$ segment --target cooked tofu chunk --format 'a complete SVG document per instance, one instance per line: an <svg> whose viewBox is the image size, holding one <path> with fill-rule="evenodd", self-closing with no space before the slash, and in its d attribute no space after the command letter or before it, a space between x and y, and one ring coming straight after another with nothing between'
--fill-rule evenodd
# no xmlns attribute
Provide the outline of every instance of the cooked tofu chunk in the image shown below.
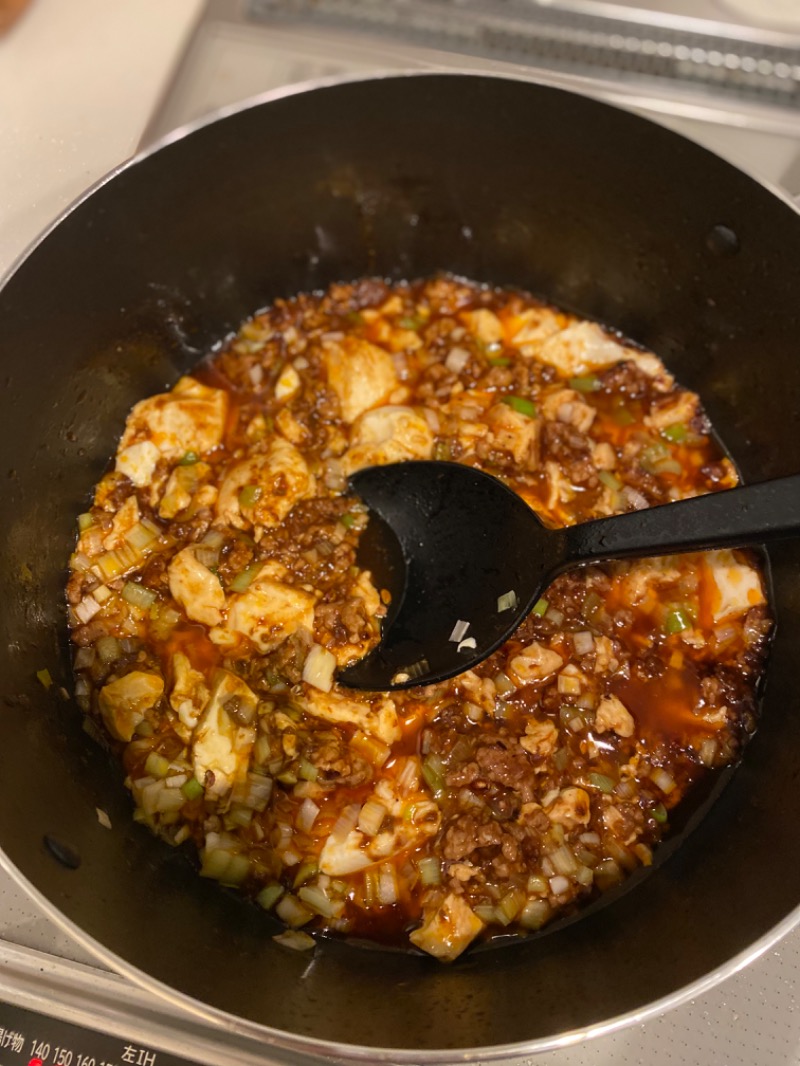
<svg viewBox="0 0 800 1066"><path fill-rule="evenodd" d="M362 413L387 401L398 384L394 363L389 353L361 338L347 337L340 342L327 342L323 349L323 362L327 371L328 383L338 397L343 419L351 424Z"/></svg>
<svg viewBox="0 0 800 1066"><path fill-rule="evenodd" d="M216 504L217 521L221 525L232 525L240 529L272 527L280 523L288 514L299 500L314 495L315 482L303 457L294 445L278 436L271 442L267 451L239 462L229 469L222 482Z"/></svg>
<svg viewBox="0 0 800 1066"><path fill-rule="evenodd" d="M111 529L103 540L103 547L108 551L120 548L125 542L125 537L136 525L140 519L140 512L136 495L131 495L124 502L114 516Z"/></svg>
<svg viewBox="0 0 800 1066"><path fill-rule="evenodd" d="M226 670L219 670L216 675L213 689L207 706L196 726L192 742L192 756L194 775L210 795L219 796L225 793L238 781L245 777L255 737L255 727L249 724L240 724L254 719L259 700L243 680ZM235 718L227 709L235 706Z"/></svg>
<svg viewBox="0 0 800 1066"><path fill-rule="evenodd" d="M164 690L164 682L160 675L142 671L133 671L104 686L99 693L99 707L105 724L109 731L116 739L127 742L131 740L137 727L143 720L147 711L153 708L162 697Z"/></svg>
<svg viewBox="0 0 800 1066"><path fill-rule="evenodd" d="M536 352L536 358L555 368L565 377L585 375L623 361L632 361L645 373L668 384L672 384L672 378L665 371L663 365L656 356L624 345L596 324L584 321L575 323L551 335Z"/></svg>
<svg viewBox="0 0 800 1066"><path fill-rule="evenodd" d="M340 692L329 694L314 688L309 687L302 700L303 708L313 716L334 723L343 723L355 725L367 733L378 738L388 745L395 743L401 736L395 704L391 698L382 695L376 696L349 697Z"/></svg>
<svg viewBox="0 0 800 1066"><path fill-rule="evenodd" d="M542 681L552 676L564 665L564 660L558 653L535 641L510 660L509 667L521 684L525 684Z"/></svg>
<svg viewBox="0 0 800 1066"><path fill-rule="evenodd" d="M188 546L178 553L170 564L168 572L170 593L183 608L190 619L209 626L215 626L220 624L225 606L225 594L216 575L196 558L194 546Z"/></svg>
<svg viewBox="0 0 800 1066"><path fill-rule="evenodd" d="M480 308L475 310L462 312L460 318L467 326L470 331L484 344L494 344L502 342L504 334L502 323L495 313L485 308Z"/></svg>
<svg viewBox="0 0 800 1066"><path fill-rule="evenodd" d="M503 402L492 406L487 413L486 420L489 430L489 438L495 448L507 452L526 470L535 470L538 465L538 448L540 421L515 410Z"/></svg>
<svg viewBox="0 0 800 1066"><path fill-rule="evenodd" d="M323 846L319 859L319 870L326 875L336 877L346 876L372 865L373 861L364 848L364 835L354 828L343 839L331 834Z"/></svg>
<svg viewBox="0 0 800 1066"><path fill-rule="evenodd" d="M149 441L140 441L129 445L118 452L116 460L116 470L126 476L138 487L147 487L151 481L161 455L156 445Z"/></svg>
<svg viewBox="0 0 800 1066"><path fill-rule="evenodd" d="M203 505L208 506L216 497L216 489L211 485L203 485L203 481L211 474L212 470L208 463L198 462L188 465L179 465L174 468L167 481L158 510L160 518L171 519L190 507L193 502L199 502L196 498L201 485L203 489Z"/></svg>
<svg viewBox="0 0 800 1066"><path fill-rule="evenodd" d="M222 646L235 645L242 636L248 638L260 652L266 653L275 649L288 637L302 627L313 632L316 597L303 589L278 579L284 572L273 564L266 564L251 583L246 592L229 596L226 620L210 631L211 640Z"/></svg>
<svg viewBox="0 0 800 1066"><path fill-rule="evenodd" d="M629 710L625 706L616 696L610 695L601 699L595 714L595 728L598 733L603 733L610 730L614 732L619 736L625 738L631 737L635 730L635 721Z"/></svg>
<svg viewBox="0 0 800 1066"><path fill-rule="evenodd" d="M526 723L525 736L520 738L520 745L530 754L537 756L545 757L553 753L558 746L559 736L558 730L552 721L546 719L542 720L533 720Z"/></svg>
<svg viewBox="0 0 800 1066"><path fill-rule="evenodd" d="M364 467L414 459L429 459L433 453L434 435L426 419L411 408L400 406L384 406L360 416L353 427L350 447L341 458L343 471L348 475Z"/></svg>
<svg viewBox="0 0 800 1066"><path fill-rule="evenodd" d="M559 389L546 395L542 402L542 414L547 419L572 425L583 433L587 433L596 417L596 410L584 401L578 392L572 389Z"/></svg>
<svg viewBox="0 0 800 1066"><path fill-rule="evenodd" d="M701 557L713 587L711 607L715 624L727 620L743 615L752 607L766 603L760 573L750 565L738 559L733 551L723 549L707 552Z"/></svg>
<svg viewBox="0 0 800 1066"><path fill-rule="evenodd" d="M584 826L589 823L591 812L591 807L589 795L584 789L574 786L563 789L551 804L546 807L545 811L552 822L562 825L566 829L574 829L579 826Z"/></svg>
<svg viewBox="0 0 800 1066"><path fill-rule="evenodd" d="M548 308L529 308L512 317L508 325L509 333L512 344L520 349L521 353L527 357L533 356L544 341L562 328L563 315L555 313Z"/></svg>
<svg viewBox="0 0 800 1066"><path fill-rule="evenodd" d="M424 913L423 925L409 934L409 938L417 947L443 961L451 961L459 956L479 934L485 925L462 897L450 893L445 898L440 907L433 911Z"/></svg>
<svg viewBox="0 0 800 1066"><path fill-rule="evenodd" d="M183 739L187 741L209 699L209 690L205 682L204 676L200 671L193 668L187 656L181 652L177 652L172 655L173 684L169 697L170 704L177 714L182 727L181 734Z"/></svg>
<svg viewBox="0 0 800 1066"><path fill-rule="evenodd" d="M176 461L191 451L200 455L217 447L222 441L228 406L228 397L226 391L205 386L195 379L187 376L180 379L171 392L155 396L137 403L128 417L117 455L117 469L131 478L138 487L149 485L159 458Z"/></svg>

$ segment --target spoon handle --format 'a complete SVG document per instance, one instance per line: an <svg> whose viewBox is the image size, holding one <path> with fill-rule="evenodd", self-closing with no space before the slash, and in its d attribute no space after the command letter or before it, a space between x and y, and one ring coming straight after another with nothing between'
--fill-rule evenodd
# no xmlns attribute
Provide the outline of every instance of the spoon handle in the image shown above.
<svg viewBox="0 0 800 1066"><path fill-rule="evenodd" d="M565 531L566 557L573 563L586 563L602 559L657 555L770 542L800 533L800 474L708 494L680 501L568 527Z"/></svg>

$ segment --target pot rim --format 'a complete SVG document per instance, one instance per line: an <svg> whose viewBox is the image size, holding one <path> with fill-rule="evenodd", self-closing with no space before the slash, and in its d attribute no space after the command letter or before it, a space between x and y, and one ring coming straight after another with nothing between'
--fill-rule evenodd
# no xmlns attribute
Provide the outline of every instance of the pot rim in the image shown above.
<svg viewBox="0 0 800 1066"><path fill-rule="evenodd" d="M390 1063L399 1066L418 1066L422 1057L426 1063L448 1066L454 1062L499 1062L565 1048L641 1024L666 1013L709 991L754 962L800 924L800 905L750 946L720 966L686 986L645 1006L593 1025L552 1036L508 1044L452 1049L377 1048L369 1045L348 1044L307 1036L300 1036L237 1016L204 1003L169 986L122 959L70 920L25 877L0 849L0 867L39 907L56 926L101 963L139 987L223 1034L242 1037L288 1052L313 1056L321 1061L332 1059L352 1063Z"/></svg>

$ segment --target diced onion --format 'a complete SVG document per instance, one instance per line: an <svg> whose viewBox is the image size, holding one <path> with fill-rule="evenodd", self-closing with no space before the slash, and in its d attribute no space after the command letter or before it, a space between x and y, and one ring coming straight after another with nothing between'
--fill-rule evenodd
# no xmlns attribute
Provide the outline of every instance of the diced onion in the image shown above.
<svg viewBox="0 0 800 1066"><path fill-rule="evenodd" d="M101 606L92 595L88 595L77 604L73 609L77 620L82 624L86 624L101 610Z"/></svg>
<svg viewBox="0 0 800 1066"><path fill-rule="evenodd" d="M342 910L342 901L333 901L317 886L304 886L299 889L297 894L301 901L317 913L327 918L333 917Z"/></svg>
<svg viewBox="0 0 800 1066"><path fill-rule="evenodd" d="M469 622L459 619L455 624L448 641L457 643L461 641L465 636L470 626Z"/></svg>
<svg viewBox="0 0 800 1066"><path fill-rule="evenodd" d="M117 660L121 654L121 648L119 642L116 637L110 636L104 636L97 641L95 646L98 656L103 663L108 664Z"/></svg>
<svg viewBox="0 0 800 1066"><path fill-rule="evenodd" d="M305 798L299 810L296 821L298 828L304 832L309 832L313 825L320 811L318 805L309 798Z"/></svg>
<svg viewBox="0 0 800 1066"><path fill-rule="evenodd" d="M384 819L387 813L387 808L381 803L372 799L367 801L361 809L359 813L357 825L359 830L369 837L374 837L379 832Z"/></svg>
<svg viewBox="0 0 800 1066"><path fill-rule="evenodd" d="M470 354L468 350L460 347L455 347L450 350L445 360L445 365L448 370L455 374L459 374L470 360Z"/></svg>
<svg viewBox="0 0 800 1066"><path fill-rule="evenodd" d="M650 778L664 794L669 795L676 787L676 783L673 777L664 769L660 767L655 767L650 774Z"/></svg>
<svg viewBox="0 0 800 1066"><path fill-rule="evenodd" d="M292 894L285 894L276 905L275 910L279 917L288 925L293 928L297 928L307 923L313 916L313 912Z"/></svg>
<svg viewBox="0 0 800 1066"><path fill-rule="evenodd" d="M122 592L122 596L129 604L145 609L149 609L157 599L157 594L152 590L135 582L126 582Z"/></svg>
<svg viewBox="0 0 800 1066"><path fill-rule="evenodd" d="M573 645L576 653L580 656L591 654L594 650L595 644L593 634L588 631L582 631L573 634Z"/></svg>
<svg viewBox="0 0 800 1066"><path fill-rule="evenodd" d="M437 885L441 883L441 869L439 859L433 856L429 856L418 861L418 867L421 883L425 886Z"/></svg>
<svg viewBox="0 0 800 1066"><path fill-rule="evenodd" d="M520 924L525 928L535 931L542 927L552 915L552 909L547 900L541 899L529 900L523 909L519 917Z"/></svg>
<svg viewBox="0 0 800 1066"><path fill-rule="evenodd" d="M329 692L333 684L333 677L337 662L333 653L321 645L313 644L309 652L304 664L302 677L305 682L322 691Z"/></svg>
<svg viewBox="0 0 800 1066"><path fill-rule="evenodd" d="M272 939L284 948L291 948L292 951L308 951L315 946L316 940L301 930L287 930L286 933L278 933Z"/></svg>
<svg viewBox="0 0 800 1066"><path fill-rule="evenodd" d="M698 752L701 761L705 766L709 767L713 766L718 750L718 742L712 738L707 738L701 744Z"/></svg>
<svg viewBox="0 0 800 1066"><path fill-rule="evenodd" d="M551 891L555 895L561 895L569 891L570 883L566 876L558 875L550 878L549 883Z"/></svg>
<svg viewBox="0 0 800 1066"><path fill-rule="evenodd" d="M557 873L563 875L572 875L577 871L578 864L572 851L567 845L563 845L554 851L549 853L549 857Z"/></svg>
<svg viewBox="0 0 800 1066"><path fill-rule="evenodd" d="M391 905L397 902L399 895L396 873L394 866L390 864L385 864L380 867L378 883L378 895L380 903L384 905Z"/></svg>

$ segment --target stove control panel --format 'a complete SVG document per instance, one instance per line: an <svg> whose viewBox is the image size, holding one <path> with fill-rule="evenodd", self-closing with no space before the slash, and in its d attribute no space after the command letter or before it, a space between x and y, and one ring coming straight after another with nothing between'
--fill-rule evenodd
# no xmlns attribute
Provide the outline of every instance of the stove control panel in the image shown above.
<svg viewBox="0 0 800 1066"><path fill-rule="evenodd" d="M0 1002L0 1066L198 1066L187 1059L180 1058L149 1046L60 1021L51 1017Z"/></svg>

